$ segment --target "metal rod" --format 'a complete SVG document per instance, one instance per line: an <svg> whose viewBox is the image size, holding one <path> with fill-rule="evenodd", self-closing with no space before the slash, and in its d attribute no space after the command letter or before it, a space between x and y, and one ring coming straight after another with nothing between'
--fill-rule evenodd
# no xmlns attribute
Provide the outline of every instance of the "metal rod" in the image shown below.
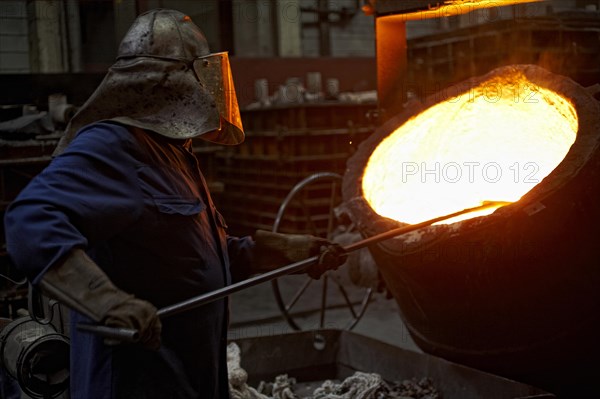
<svg viewBox="0 0 600 399"><path fill-rule="evenodd" d="M511 202L495 201L485 201L482 205L475 207L466 209L450 214L438 217L422 222L397 228L362 240L351 244L343 248L348 252L351 252L385 240L429 226L438 222L454 218L465 214L482 210L494 207L507 205Z"/></svg>
<svg viewBox="0 0 600 399"><path fill-rule="evenodd" d="M196 308L220 299L247 288L252 287L279 277L301 271L318 261L319 256L314 256L304 260L290 264L272 271L264 273L219 289L160 309L157 313L159 317L168 317L192 309Z"/></svg>
<svg viewBox="0 0 600 399"><path fill-rule="evenodd" d="M111 327L100 325L78 324L77 327L78 331L90 332L101 336L106 339L110 339L122 342L126 342L135 343L140 339L138 330L132 329Z"/></svg>
<svg viewBox="0 0 600 399"><path fill-rule="evenodd" d="M318 262L320 256L314 256L304 260L273 270L227 286L160 309L156 314L162 318L167 317L197 308L220 299L247 288L290 274L302 271L309 266ZM418 223L401 227L367 238L344 247L345 251L350 252L358 250L391 238L429 226L435 223L473 212L508 204L508 202L486 201L483 205L466 209ZM125 342L134 342L140 337L136 330L122 329L114 329L109 327L97 325L78 325L79 330L95 333L107 337L106 333L111 334L108 338L121 340Z"/></svg>

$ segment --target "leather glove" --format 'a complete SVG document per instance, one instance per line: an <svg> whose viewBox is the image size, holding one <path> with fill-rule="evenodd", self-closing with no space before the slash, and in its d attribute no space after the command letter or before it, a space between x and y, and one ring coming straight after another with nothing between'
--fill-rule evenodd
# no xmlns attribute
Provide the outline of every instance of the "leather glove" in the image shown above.
<svg viewBox="0 0 600 399"><path fill-rule="evenodd" d="M140 336L140 343L145 347L151 349L158 349L160 342L161 322L157 315L157 310L151 303L137 298L117 288L103 271L80 249L73 249L62 262L50 267L39 282L40 289L49 297L57 300L88 317L94 321L112 327L138 329ZM115 344L113 340L105 340L106 344Z"/></svg>
<svg viewBox="0 0 600 399"><path fill-rule="evenodd" d="M255 261L257 271L267 271L309 258L315 256L319 255L319 262L308 267L305 271L309 276L315 279L319 279L327 270L336 269L346 261L347 257L346 251L338 244L330 241L326 239L309 235L287 234L275 233L263 230L257 230L254 236L255 244Z"/></svg>

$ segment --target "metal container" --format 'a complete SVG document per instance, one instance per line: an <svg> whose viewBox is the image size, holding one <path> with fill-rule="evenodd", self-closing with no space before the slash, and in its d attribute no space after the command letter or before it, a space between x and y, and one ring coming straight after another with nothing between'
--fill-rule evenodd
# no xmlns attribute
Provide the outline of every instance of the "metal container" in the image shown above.
<svg viewBox="0 0 600 399"><path fill-rule="evenodd" d="M600 194L600 106L589 91L569 79L533 66L519 66L521 70L535 83L561 94L572 102L580 119L576 140L562 162L540 183L518 201L487 216L470 219L457 224L432 226L421 230L416 241L401 237L378 244L370 249L389 290L398 302L402 317L416 343L425 351L456 362L520 380L556 392L588 394L588 389L598 389L594 373L598 374L600 297L598 289L600 274L597 238L600 233L600 207L596 204ZM343 198L352 219L364 236L372 236L402 224L376 215L363 197L361 183L363 172L370 155L381 141L412 116L477 84L483 76L431 96L423 103L391 119L366 140L349 162L343 185Z"/></svg>
<svg viewBox="0 0 600 399"><path fill-rule="evenodd" d="M41 324L28 317L23 317L12 322L4 327L0 334L0 363L6 370L10 376L18 381L22 390L30 396L36 398L55 398L62 394L69 386L69 341L67 337L58 333L51 324Z"/></svg>
<svg viewBox="0 0 600 399"><path fill-rule="evenodd" d="M413 352L344 330L322 330L234 340L241 349L241 366L250 373L248 383L252 386L257 386L260 381L273 381L277 375L284 374L296 378L300 385L316 387L326 379L343 379L358 371L377 373L388 382L402 381L406 379L429 377L444 399L504 399L531 398L542 399L555 397L540 389L446 361L430 355Z"/></svg>

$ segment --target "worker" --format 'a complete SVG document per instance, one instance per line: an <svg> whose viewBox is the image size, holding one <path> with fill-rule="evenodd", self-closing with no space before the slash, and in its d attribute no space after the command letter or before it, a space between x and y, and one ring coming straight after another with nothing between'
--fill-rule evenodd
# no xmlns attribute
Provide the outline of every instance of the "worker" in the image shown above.
<svg viewBox="0 0 600 399"><path fill-rule="evenodd" d="M215 208L191 146L193 136L228 145L241 144L244 135L226 53L211 54L202 31L184 13L161 9L139 15L120 44L117 60L94 93L72 119L50 165L31 181L5 212L8 255L43 293L71 307L71 399L139 398L229 398L226 362L226 331L228 324L228 304L225 298L162 320L157 317L157 309L215 290L254 274L320 254L329 260L309 267L308 274L315 278L344 261L344 251L338 245L311 235L288 235L259 231L252 238L227 236L225 220ZM140 344L117 344L94 334L77 331L76 326L85 322L139 330Z"/></svg>

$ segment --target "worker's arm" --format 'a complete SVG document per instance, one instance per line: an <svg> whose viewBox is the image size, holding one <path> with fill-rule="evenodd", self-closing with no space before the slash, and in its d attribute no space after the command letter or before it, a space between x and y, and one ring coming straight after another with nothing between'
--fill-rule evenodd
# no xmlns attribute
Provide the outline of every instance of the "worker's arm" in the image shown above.
<svg viewBox="0 0 600 399"><path fill-rule="evenodd" d="M64 153L58 157L24 189L5 212L5 227L8 252L16 267L26 274L33 284L42 288L49 296L62 301L76 310L89 309L82 313L95 321L122 326L150 329L158 325L147 317L154 307L148 303L142 305L135 299L135 306L131 296L115 288L100 268L85 255L84 250L105 241L137 219L141 213L142 197L138 187L135 166L130 154L134 144L127 130L119 126L103 124L90 127L79 134ZM96 283L104 289L95 290Z"/></svg>
<svg viewBox="0 0 600 399"><path fill-rule="evenodd" d="M148 348L157 349L160 345L161 322L157 315L157 310L151 303L139 299L117 288L108 277L86 254L83 250L76 248L69 252L66 257L48 269L42 276L38 284L41 290L49 297L59 301L96 322L110 327L134 329L140 333L140 343Z"/></svg>
<svg viewBox="0 0 600 399"><path fill-rule="evenodd" d="M311 278L318 279L327 270L336 269L347 260L347 255L341 246L325 239L306 234L285 234L275 233L258 229L252 237L248 236L240 238L228 236L228 249L232 278L234 282L243 280L254 274L267 272L317 255L321 255L318 262L308 267L305 271Z"/></svg>
<svg viewBox="0 0 600 399"><path fill-rule="evenodd" d="M271 270L315 256L319 255L319 260L315 264L311 265L306 269L306 273L312 278L317 279L328 270L336 269L346 261L347 255L340 245L326 239L306 234L284 234L271 232L263 230L257 230L253 237L256 243L254 248L255 264L258 269L265 271Z"/></svg>

